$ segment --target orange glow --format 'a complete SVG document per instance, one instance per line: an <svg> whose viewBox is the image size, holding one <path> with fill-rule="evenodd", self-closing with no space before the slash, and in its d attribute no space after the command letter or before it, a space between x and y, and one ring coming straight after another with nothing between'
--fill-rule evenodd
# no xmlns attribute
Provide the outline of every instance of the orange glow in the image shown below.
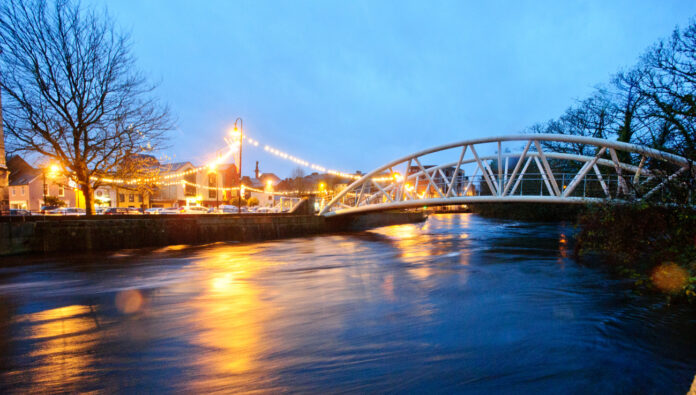
<svg viewBox="0 0 696 395"><path fill-rule="evenodd" d="M679 291L687 284L689 276L686 270L674 263L668 262L660 265L653 270L651 277L653 284L659 289L664 292L671 293L675 293Z"/></svg>
<svg viewBox="0 0 696 395"><path fill-rule="evenodd" d="M32 392L47 393L63 392L67 388L78 383L83 384L91 378L83 376L84 372L93 362L95 353L90 352L96 345L100 337L97 324L91 313L90 307L83 305L72 305L59 308L51 309L21 317L35 323L29 336L37 341L36 348L30 352L30 356L37 359L31 374L33 383Z"/></svg>
<svg viewBox="0 0 696 395"><path fill-rule="evenodd" d="M138 290L126 290L120 292L116 295L115 302L117 309L121 312L127 314L131 314L136 312L140 310L143 305L143 298L141 294Z"/></svg>
<svg viewBox="0 0 696 395"><path fill-rule="evenodd" d="M217 249L213 254L203 255L196 265L203 273L210 273L206 287L200 295L191 301L193 309L192 323L196 328L196 335L193 341L207 351L195 354L196 365L201 366L207 373L190 383L189 392L200 393L225 385L229 386L237 380L248 380L257 374L260 355L266 347L273 346L264 341L263 332L267 323L272 321L275 311L255 285L254 279L259 271L274 263L260 261L257 257L252 258L255 248L244 248L232 247L227 249Z"/></svg>

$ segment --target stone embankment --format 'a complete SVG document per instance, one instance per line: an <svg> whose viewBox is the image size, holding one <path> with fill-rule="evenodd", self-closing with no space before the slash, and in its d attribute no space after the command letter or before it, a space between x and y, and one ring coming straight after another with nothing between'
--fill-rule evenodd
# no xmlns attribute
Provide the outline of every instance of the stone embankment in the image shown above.
<svg viewBox="0 0 696 395"><path fill-rule="evenodd" d="M420 212L387 212L353 216L327 218L314 215L281 214L253 215L176 215L68 217L0 217L0 255L35 253L79 252L185 244L199 244L220 241L234 241L245 242L305 236L337 232L356 231L382 226L424 221L426 215Z"/></svg>

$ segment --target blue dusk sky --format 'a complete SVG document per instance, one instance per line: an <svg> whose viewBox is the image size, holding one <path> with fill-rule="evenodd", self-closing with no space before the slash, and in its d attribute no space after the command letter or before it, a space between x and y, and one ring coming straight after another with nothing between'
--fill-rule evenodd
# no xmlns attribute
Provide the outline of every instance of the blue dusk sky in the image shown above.
<svg viewBox="0 0 696 395"><path fill-rule="evenodd" d="M415 151L437 145L472 138L517 133L534 123L556 117L577 100L586 97L596 85L607 82L613 73L633 65L648 46L671 33L676 26L685 26L696 14L696 1L375 1L268 1L86 0L87 6L106 7L119 26L130 32L139 68L153 81L160 83L156 94L170 106L177 120L170 147L164 153L175 161L208 162L224 144L223 137L238 116L243 118L245 132L255 139L313 163L343 171L368 170ZM288 177L295 165L265 153L262 148L245 146L243 167L245 176L251 174L257 159L262 171Z"/></svg>

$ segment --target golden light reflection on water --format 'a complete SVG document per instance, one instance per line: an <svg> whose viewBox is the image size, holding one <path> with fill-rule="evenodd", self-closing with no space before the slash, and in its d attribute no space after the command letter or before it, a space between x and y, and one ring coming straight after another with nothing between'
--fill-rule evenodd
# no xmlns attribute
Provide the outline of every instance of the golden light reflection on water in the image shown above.
<svg viewBox="0 0 696 395"><path fill-rule="evenodd" d="M94 355L91 351L98 341L99 336L97 323L94 318L90 307L82 305L72 305L43 311L18 318L22 321L28 321L32 323L29 338L36 341L36 347L28 354L37 360L31 372L33 386L32 391L39 393L52 393L66 391L78 384L84 385L87 379L83 374L94 361Z"/></svg>
<svg viewBox="0 0 696 395"><path fill-rule="evenodd" d="M450 257L459 256L460 265L469 265L470 253L465 247L459 251L452 251L452 245L447 243L457 238L462 239L469 239L469 234L464 232L458 236L446 235L432 235L427 232L428 227L432 226L431 221L437 221L437 227L451 227L456 223L458 228L469 229L472 214L466 213L462 214L441 214L433 215L424 225L412 224L396 225L375 229L370 231L388 237L399 251L399 256L403 261L412 265L405 270L416 280L428 280L434 273L433 259L444 256Z"/></svg>
<svg viewBox="0 0 696 395"><path fill-rule="evenodd" d="M253 256L253 250L240 247L233 247L223 251L215 250L196 262L196 266L209 276L200 295L190 302L195 313L191 320L196 326L193 342L204 349L195 354L196 366L202 370L197 380L191 383L191 389L196 392L209 390L235 384L235 380L243 381L256 380L249 377L259 373L259 354L264 351L263 334L263 322L273 317L273 310L265 301L254 283L253 278L260 268L272 266L273 262L265 262Z"/></svg>
<svg viewBox="0 0 696 395"><path fill-rule="evenodd" d="M559 238L558 244L558 248L559 252L558 261L557 261L559 265L564 266L565 264L565 259L569 258L570 254L569 255L568 241L567 237L564 233L560 233Z"/></svg>
<svg viewBox="0 0 696 395"><path fill-rule="evenodd" d="M421 280L427 279L431 274L431 267L424 265L419 265L432 255L427 245L423 244L420 238L422 230L420 225L412 224L405 224L403 225L394 225L373 230L373 232L380 234L387 237L392 240L395 247L399 250L401 259L414 265L406 269L409 274L415 278Z"/></svg>

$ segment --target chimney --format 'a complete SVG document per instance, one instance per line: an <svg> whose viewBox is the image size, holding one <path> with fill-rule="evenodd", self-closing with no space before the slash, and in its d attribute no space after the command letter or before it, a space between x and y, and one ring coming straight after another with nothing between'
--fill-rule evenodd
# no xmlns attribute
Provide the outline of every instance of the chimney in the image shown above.
<svg viewBox="0 0 696 395"><path fill-rule="evenodd" d="M258 179L259 179L259 163L260 162L256 161L255 174L255 178Z"/></svg>

